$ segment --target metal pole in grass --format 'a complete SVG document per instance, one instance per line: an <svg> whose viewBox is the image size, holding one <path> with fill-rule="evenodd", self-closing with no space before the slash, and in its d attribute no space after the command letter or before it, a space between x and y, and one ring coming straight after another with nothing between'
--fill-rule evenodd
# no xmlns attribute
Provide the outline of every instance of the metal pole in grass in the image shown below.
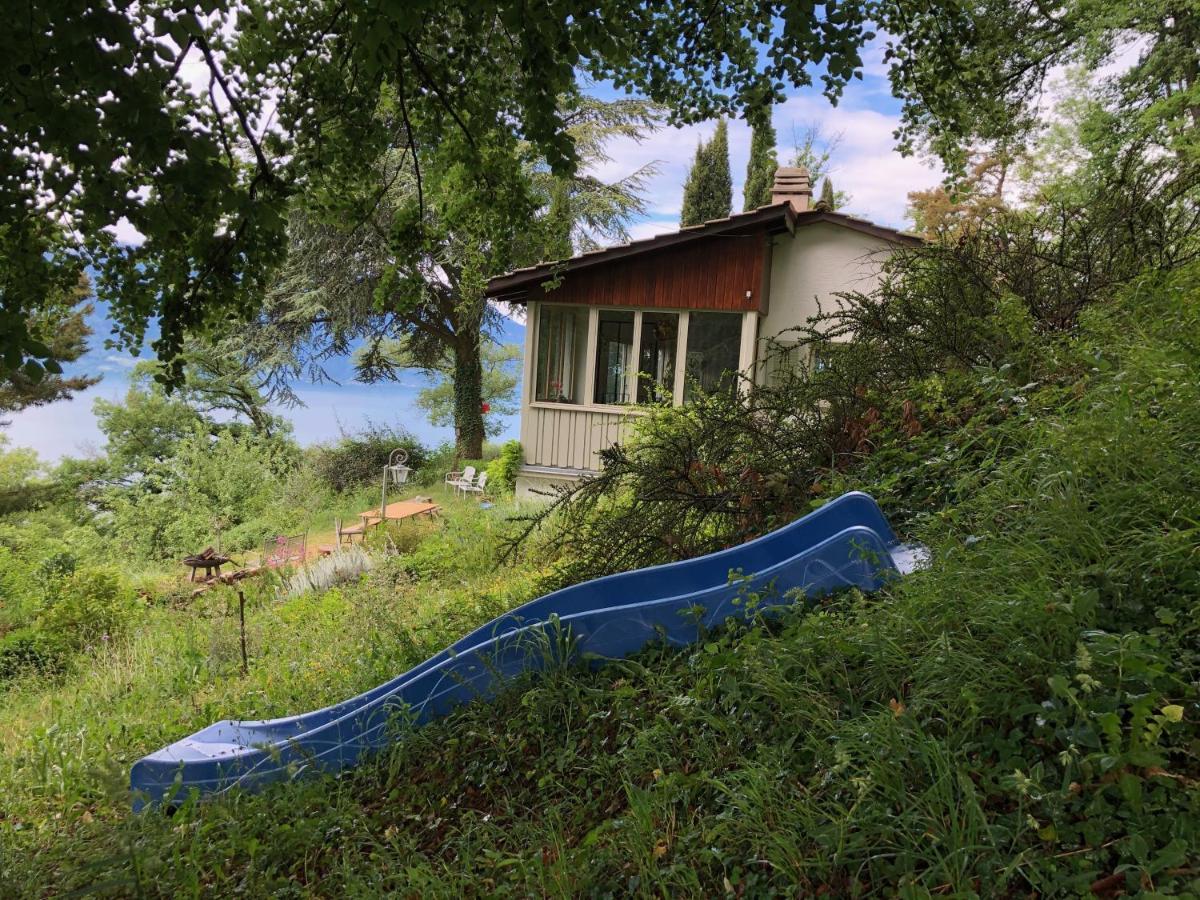
<svg viewBox="0 0 1200 900"><path fill-rule="evenodd" d="M388 465L383 466L383 473L381 493L381 504L379 514L379 525L383 530L386 523L386 500L389 472ZM363 539L365 542L365 528Z"/></svg>
<svg viewBox="0 0 1200 900"><path fill-rule="evenodd" d="M245 600L243 590L238 590L239 606L240 638L240 644L242 667L242 676L248 675L248 660L246 646L245 615Z"/></svg>

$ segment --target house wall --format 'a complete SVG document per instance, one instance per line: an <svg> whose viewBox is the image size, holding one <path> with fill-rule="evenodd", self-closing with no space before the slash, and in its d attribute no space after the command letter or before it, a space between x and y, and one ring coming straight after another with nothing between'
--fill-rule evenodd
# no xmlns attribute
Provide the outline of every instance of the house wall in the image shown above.
<svg viewBox="0 0 1200 900"><path fill-rule="evenodd" d="M672 254L660 254L642 261L626 260L575 272L557 290L529 294L550 303L579 303L596 306L742 311L741 364L747 371L764 352L765 340L817 313L819 301L828 309L836 302L835 293L853 290L871 291L878 283L881 263L892 245L885 239L831 224L817 223L796 230L760 240L740 238L727 245L707 244ZM525 454L525 467L518 479L518 495L525 496L599 468L597 451L624 439L638 411L587 404L559 404L533 401L530 367L536 345L537 299L528 305L520 438ZM687 316L681 320L680 341L686 346ZM584 383L593 384L594 364L589 362ZM594 344L595 316L592 312L588 348ZM682 392L682 353L676 391Z"/></svg>
<svg viewBox="0 0 1200 900"><path fill-rule="evenodd" d="M783 234L775 236L771 254L769 310L759 323L760 359L764 348L763 339L777 337L786 329L801 325L818 311L818 301L827 310L835 306L837 292L858 291L868 292L878 285L881 264L892 245L884 239L832 224L819 223L797 228L794 236ZM789 336L783 335L780 340L787 343Z"/></svg>
<svg viewBox="0 0 1200 900"><path fill-rule="evenodd" d="M521 413L521 439L526 465L596 471L600 468L596 452L622 440L633 413L617 413L567 404L526 404Z"/></svg>

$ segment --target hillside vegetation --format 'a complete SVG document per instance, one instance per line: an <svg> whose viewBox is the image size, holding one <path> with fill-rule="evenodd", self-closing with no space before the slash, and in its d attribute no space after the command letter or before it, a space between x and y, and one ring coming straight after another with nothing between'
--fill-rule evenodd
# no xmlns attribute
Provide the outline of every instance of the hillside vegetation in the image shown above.
<svg viewBox="0 0 1200 900"><path fill-rule="evenodd" d="M494 559L453 552L454 528L357 585L253 612L258 657L249 682L232 676L232 630L218 618L170 628L156 618L99 657L63 691L32 681L10 689L0 715L4 792L0 878L20 896L87 888L117 894L272 894L460 896L508 894L779 895L900 891L909 895L1118 892L1186 893L1200 889L1195 853L1200 837L1198 650L1195 600L1200 584L1200 529L1195 512L1200 476L1200 267L1133 279L1108 302L1087 308L1070 334L1038 342L1040 379L1018 384L1002 370L980 368L929 378L915 406L926 427L879 426L877 451L822 488L830 496L850 487L871 488L933 553L933 567L873 596L846 593L755 627L729 627L681 653L654 648L596 671L558 670L404 737L389 754L348 774L143 816L130 816L122 783L135 756L219 717L271 715L336 699L379 681L537 589L510 568L493 572ZM462 548L499 545L472 515Z"/></svg>

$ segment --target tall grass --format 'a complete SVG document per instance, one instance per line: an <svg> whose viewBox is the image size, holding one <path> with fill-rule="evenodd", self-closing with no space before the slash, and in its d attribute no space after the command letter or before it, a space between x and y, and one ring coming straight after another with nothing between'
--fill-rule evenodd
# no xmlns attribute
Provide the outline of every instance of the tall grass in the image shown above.
<svg viewBox="0 0 1200 900"><path fill-rule="evenodd" d="M76 676L69 692L26 681L9 696L0 717L0 782L6 787L0 874L14 894L52 893L108 883L114 893L222 895L601 896L1080 896L1096 890L1188 895L1200 891L1194 851L1199 844L1200 647L1194 610L1200 579L1200 525L1193 502L1200 488L1200 287L1183 280L1143 286L1135 303L1089 315L1061 379L1014 393L980 373L969 388L975 415L954 435L928 433L890 456L887 472L867 466L850 486L876 487L933 549L934 566L874 596L850 592L755 627L729 625L680 653L656 646L600 669L558 667L408 735L376 760L344 775L134 818L125 811L122 776L133 756L214 717L292 710L368 682L432 647L426 628L459 629L516 600L529 585L509 572L499 584L476 555L464 573L446 551L473 533L448 531L418 566L399 557L367 576L379 590L338 590L252 611L259 656L247 681L217 674L228 624L216 608L174 628L166 617ZM407 605L420 596L430 603L414 621ZM937 470L936 491L915 473Z"/></svg>
<svg viewBox="0 0 1200 900"><path fill-rule="evenodd" d="M373 567L371 556L359 545L342 546L330 554L301 566L287 578L281 593L286 599L295 599L309 593L321 593L358 577Z"/></svg>

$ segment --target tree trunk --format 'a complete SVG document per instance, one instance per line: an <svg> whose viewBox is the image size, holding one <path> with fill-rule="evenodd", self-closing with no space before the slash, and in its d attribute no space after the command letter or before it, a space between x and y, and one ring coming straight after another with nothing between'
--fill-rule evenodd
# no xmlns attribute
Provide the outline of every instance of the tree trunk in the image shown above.
<svg viewBox="0 0 1200 900"><path fill-rule="evenodd" d="M482 406L482 381L481 336L477 328L460 335L454 347L454 412L456 452L462 459L481 459L485 433Z"/></svg>

